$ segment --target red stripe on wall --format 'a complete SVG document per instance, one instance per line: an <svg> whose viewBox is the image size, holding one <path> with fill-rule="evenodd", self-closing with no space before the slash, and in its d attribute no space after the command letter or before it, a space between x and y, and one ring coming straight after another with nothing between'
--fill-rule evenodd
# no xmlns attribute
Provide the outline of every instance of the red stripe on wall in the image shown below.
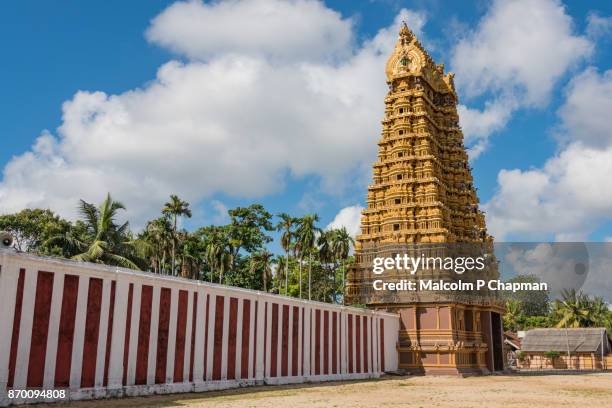
<svg viewBox="0 0 612 408"><path fill-rule="evenodd" d="M241 378L244 379L249 378L249 368L248 364L249 360L249 348L250 326L250 299L243 299L242 332L241 357Z"/></svg>
<svg viewBox="0 0 612 408"><path fill-rule="evenodd" d="M109 308L108 324L107 329L105 359L104 365L103 386L107 387L108 383L108 379L109 365L111 352L114 315L114 310L116 287L116 281L113 280L111 283L111 290Z"/></svg>
<svg viewBox="0 0 612 408"><path fill-rule="evenodd" d="M227 361L227 379L236 379L235 371L236 373L236 352L237 346L236 342L237 338L237 322L238 302L237 298L232 297L230 299L229 322L229 326L228 330L229 334L228 340Z"/></svg>
<svg viewBox="0 0 612 408"><path fill-rule="evenodd" d="M255 314L254 327L254 339L253 356L252 361L253 359L252 375L254 379L256 376L256 355L257 349L258 327L258 301L255 301L255 311L254 316Z"/></svg>
<svg viewBox="0 0 612 408"><path fill-rule="evenodd" d="M208 347L209 325L209 312L210 296L208 293L206 296L206 308L205 313L206 317L205 322L204 356L204 370L203 375L205 382L207 379L207 365Z"/></svg>
<svg viewBox="0 0 612 408"><path fill-rule="evenodd" d="M315 312L315 339L314 341L315 345L314 349L315 351L314 355L315 363L315 375L320 375L321 371L320 363L321 351L321 343L320 339L321 325L321 312L318 308Z"/></svg>
<svg viewBox="0 0 612 408"><path fill-rule="evenodd" d="M42 387L43 385L46 350L52 295L54 274L49 272L38 271L33 320L27 379L27 387Z"/></svg>
<svg viewBox="0 0 612 408"><path fill-rule="evenodd" d="M272 306L271 336L271 351L270 374L271 377L277 377L277 361L278 339L278 330L279 308L277 303L273 303Z"/></svg>
<svg viewBox="0 0 612 408"><path fill-rule="evenodd" d="M289 305L283 305L282 330L282 335L281 358L281 376L288 376L288 368L289 334Z"/></svg>
<svg viewBox="0 0 612 408"><path fill-rule="evenodd" d="M133 289L134 285L130 282L128 292L128 297L126 319L125 336L124 341L123 364L123 375L122 382L124 386L127 385L127 372L128 368L129 348L129 343L131 328L132 311Z"/></svg>
<svg viewBox="0 0 612 408"><path fill-rule="evenodd" d="M337 334L337 312L333 312L332 317L332 373L337 375L337 364L338 352L337 347L338 349Z"/></svg>
<svg viewBox="0 0 612 408"><path fill-rule="evenodd" d="M384 319L381 319L380 322L380 337L379 335L380 341L380 351L381 367L381 371L384 372L385 370L385 352L384 348L385 344L384 337Z"/></svg>
<svg viewBox="0 0 612 408"><path fill-rule="evenodd" d="M329 358L330 352L329 348L330 344L329 340L329 311L325 310L323 314L324 320L323 328L324 346L324 356L323 373L327 375L329 374Z"/></svg>
<svg viewBox="0 0 612 408"><path fill-rule="evenodd" d="M193 383L194 354L195 352L196 327L197 315L198 293L193 291L192 319L191 332L190 354L189 371L189 381Z"/></svg>
<svg viewBox="0 0 612 408"><path fill-rule="evenodd" d="M166 382L167 358L169 331L170 312L171 306L171 288L161 288L160 294L159 313L156 356L155 379L155 384L162 384Z"/></svg>
<svg viewBox="0 0 612 408"><path fill-rule="evenodd" d="M83 351L83 356L81 376L81 387L86 388L93 387L95 382L95 378L98 346L101 304L103 285L103 280L96 278L90 278L89 282L85 329Z"/></svg>
<svg viewBox="0 0 612 408"><path fill-rule="evenodd" d="M355 316L355 325L356 347L356 371L357 373L361 373L361 322L360 316L356 315Z"/></svg>
<svg viewBox="0 0 612 408"><path fill-rule="evenodd" d="M263 358L264 366L264 375L266 375L267 371L267 363L266 365L267 359L267 326L268 322L267 315L267 308L268 302L264 302L264 354Z"/></svg>
<svg viewBox="0 0 612 408"><path fill-rule="evenodd" d="M292 371L291 376L298 376L299 338L299 306L293 306L292 309L293 313L292 330Z"/></svg>
<svg viewBox="0 0 612 408"><path fill-rule="evenodd" d="M188 301L188 291L184 290L180 290L178 299L177 320L176 333L174 370L173 381L176 382L183 382L184 378L183 379L184 366L186 338L187 315Z"/></svg>
<svg viewBox="0 0 612 408"><path fill-rule="evenodd" d="M20 326L22 309L25 274L25 269L21 268L19 273L16 291L16 297L13 322L10 353L9 358L9 365L7 387L12 388L13 386L16 362L18 342L20 333Z"/></svg>
<svg viewBox="0 0 612 408"><path fill-rule="evenodd" d="M374 351L375 347L374 342L374 329L375 331L374 323L374 319L370 317L370 342L371 346L369 355L371 368L373 372L375 370L374 357Z"/></svg>
<svg viewBox="0 0 612 408"><path fill-rule="evenodd" d="M368 352L368 341L367 343L368 336L367 321L368 323L367 316L363 316L362 322L363 330L363 358L364 372L368 373L368 359L369 361Z"/></svg>
<svg viewBox="0 0 612 408"><path fill-rule="evenodd" d="M141 300L139 320L138 347L137 345L135 384L138 385L142 385L147 383L149 344L151 320L152 302L153 287L149 285L143 285L141 291Z"/></svg>
<svg viewBox="0 0 612 408"><path fill-rule="evenodd" d="M301 374L304 375L304 349L305 341L304 343L305 335L305 330L304 332L305 325L304 321L305 313L305 309L306 308L302 307L302 317L301 321L302 331L302 338L300 339L302 347L301 348Z"/></svg>
<svg viewBox="0 0 612 408"><path fill-rule="evenodd" d="M347 314L348 324L347 340L348 344L348 373L353 373L354 371L353 356L353 319L351 314Z"/></svg>
<svg viewBox="0 0 612 408"><path fill-rule="evenodd" d="M213 365L212 380L220 380L221 378L222 351L224 310L224 296L216 295L216 306L214 328L213 361Z"/></svg>
<svg viewBox="0 0 612 408"><path fill-rule="evenodd" d="M342 374L342 357L343 355L342 346L344 342L343 340L343 336L342 331L344 326L343 325L343 319L342 314L343 313L339 312L339 323L338 321L339 327L339 363L338 372Z"/></svg>
<svg viewBox="0 0 612 408"><path fill-rule="evenodd" d="M77 303L79 280L79 276L75 275L64 275L64 281L58 337L54 383L54 387L69 387L73 344Z"/></svg>

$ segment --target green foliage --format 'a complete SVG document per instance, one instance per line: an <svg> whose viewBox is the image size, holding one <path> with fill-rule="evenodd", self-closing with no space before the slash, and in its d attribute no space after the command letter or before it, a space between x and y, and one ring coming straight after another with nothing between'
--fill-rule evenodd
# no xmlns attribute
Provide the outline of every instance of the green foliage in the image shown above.
<svg viewBox="0 0 612 408"><path fill-rule="evenodd" d="M555 327L567 327L571 328L584 327L610 327L610 312L606 303L601 297L592 297L572 289L563 291L561 300L557 300L554 302L551 314Z"/></svg>
<svg viewBox="0 0 612 408"><path fill-rule="evenodd" d="M516 353L516 355L517 359L521 362L524 362L526 358L526 353L524 351L520 350L519 349Z"/></svg>
<svg viewBox="0 0 612 408"><path fill-rule="evenodd" d="M4 215L0 216L0 231L7 231L13 236L15 248L20 251L48 255L63 256L67 257L72 254L64 251L62 247L57 245L44 245L50 238L67 233L71 227L70 222L61 218L50 210L46 209L25 209L17 213Z"/></svg>
<svg viewBox="0 0 612 408"><path fill-rule="evenodd" d="M71 258L79 261L100 263L125 267L139 270L142 262L138 255L138 251L130 233L128 221L120 225L116 224L117 211L126 209L121 202L116 201L108 194L105 200L98 207L81 199L79 206L81 220L67 232L50 238L44 245L61 245L63 251L70 253L77 253Z"/></svg>
<svg viewBox="0 0 612 408"><path fill-rule="evenodd" d="M553 350L542 353L544 356L552 361L560 356L560 353L556 351L551 351Z"/></svg>
<svg viewBox="0 0 612 408"><path fill-rule="evenodd" d="M524 291L509 292L502 292L506 301L517 301L520 305L521 313L527 316L544 316L548 315L550 306L549 291L534 291L522 290ZM509 283L540 283L540 279L533 275L518 275L508 280Z"/></svg>

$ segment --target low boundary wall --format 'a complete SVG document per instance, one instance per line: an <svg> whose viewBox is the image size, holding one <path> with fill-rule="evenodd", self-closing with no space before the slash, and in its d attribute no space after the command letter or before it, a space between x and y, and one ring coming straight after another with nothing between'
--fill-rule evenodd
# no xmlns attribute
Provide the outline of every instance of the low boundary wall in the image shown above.
<svg viewBox="0 0 612 408"><path fill-rule="evenodd" d="M232 287L101 265L38 257L0 249L0 406L35 401L8 398L8 391L28 389L66 390L66 399L84 399L212 390L260 384L280 384L379 377L383 372L397 370L398 315L302 300ZM54 401L53 397L36 401Z"/></svg>

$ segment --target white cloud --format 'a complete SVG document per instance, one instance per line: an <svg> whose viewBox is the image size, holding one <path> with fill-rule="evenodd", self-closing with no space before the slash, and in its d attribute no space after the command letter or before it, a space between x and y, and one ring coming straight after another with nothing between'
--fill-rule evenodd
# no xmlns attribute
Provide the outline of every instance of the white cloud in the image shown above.
<svg viewBox="0 0 612 408"><path fill-rule="evenodd" d="M352 22L318 1L304 0L232 0L220 2L204 3L197 0L176 2L153 19L146 35L150 41L184 55L193 60L205 60L218 55L234 54L269 57L276 60L291 61L317 60L350 55L352 35Z"/></svg>
<svg viewBox="0 0 612 408"><path fill-rule="evenodd" d="M340 228L345 227L349 234L353 237L361 233L360 226L361 216L361 212L364 208L358 204L353 206L349 206L341 209L332 221L327 225L325 229Z"/></svg>
<svg viewBox="0 0 612 408"><path fill-rule="evenodd" d="M78 92L63 105L63 122L54 134L45 131L29 151L15 157L6 165L0 187L0 212L10 212L26 207L49 207L72 219L79 197L96 203L109 191L127 205L129 218L137 225L158 213L169 194L174 193L195 204L218 193L245 198L254 198L282 190L288 177L317 176L321 181L323 191L341 192L347 180L366 180L375 155L385 92L384 64L394 44L401 20L406 18L418 33L424 22L424 16L403 10L389 28L382 29L374 38L357 47L350 43L352 23L315 1L266 2L268 9L256 7L261 1L242 0L204 5L199 1L174 4L153 21L147 38L194 58L187 62L170 61L159 68L156 78L140 88L113 95L102 92ZM283 35L299 18L294 35ZM206 20L208 24L194 24L193 15ZM332 55L339 59L328 62L324 57Z"/></svg>
<svg viewBox="0 0 612 408"><path fill-rule="evenodd" d="M496 0L476 28L460 41L453 51L451 64L457 75L456 82L461 94L469 97L484 96L490 100L482 110L462 108L464 116L460 119L467 139L475 148L473 152L477 155L486 148L490 134L503 128L515 110L522 107L541 107L546 105L555 84L569 69L592 54L594 45L585 37L574 34L571 17L567 14L563 5L558 0L528 0L506 1Z"/></svg>
<svg viewBox="0 0 612 408"><path fill-rule="evenodd" d="M600 225L612 218L612 189L607 188L612 170L612 129L606 126L605 119L612 110L612 70L599 75L594 69L587 69L571 81L567 89L565 103L558 111L561 121L561 132L564 142L558 154L548 160L543 167L527 170L502 170L498 176L498 191L483 207L487 212L488 226L497 239L503 240L512 235L544 239L551 234L558 240L584 240Z"/></svg>
<svg viewBox="0 0 612 408"><path fill-rule="evenodd" d="M608 36L612 31L612 17L603 17L595 12L591 12L587 17L587 25L586 32L588 36L592 38L597 39Z"/></svg>

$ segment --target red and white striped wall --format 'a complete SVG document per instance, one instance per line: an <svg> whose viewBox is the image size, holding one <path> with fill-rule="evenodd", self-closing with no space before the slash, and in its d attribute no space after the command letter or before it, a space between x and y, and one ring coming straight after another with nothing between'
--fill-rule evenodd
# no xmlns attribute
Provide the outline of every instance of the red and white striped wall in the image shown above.
<svg viewBox="0 0 612 408"><path fill-rule="evenodd" d="M8 400L8 390L37 389L65 389L71 399L173 392L201 391L267 383L276 384L377 377L384 372L397 370L397 345L399 318L393 314L300 300L248 290L98 265L43 258L0 249L0 406L26 401Z"/></svg>

